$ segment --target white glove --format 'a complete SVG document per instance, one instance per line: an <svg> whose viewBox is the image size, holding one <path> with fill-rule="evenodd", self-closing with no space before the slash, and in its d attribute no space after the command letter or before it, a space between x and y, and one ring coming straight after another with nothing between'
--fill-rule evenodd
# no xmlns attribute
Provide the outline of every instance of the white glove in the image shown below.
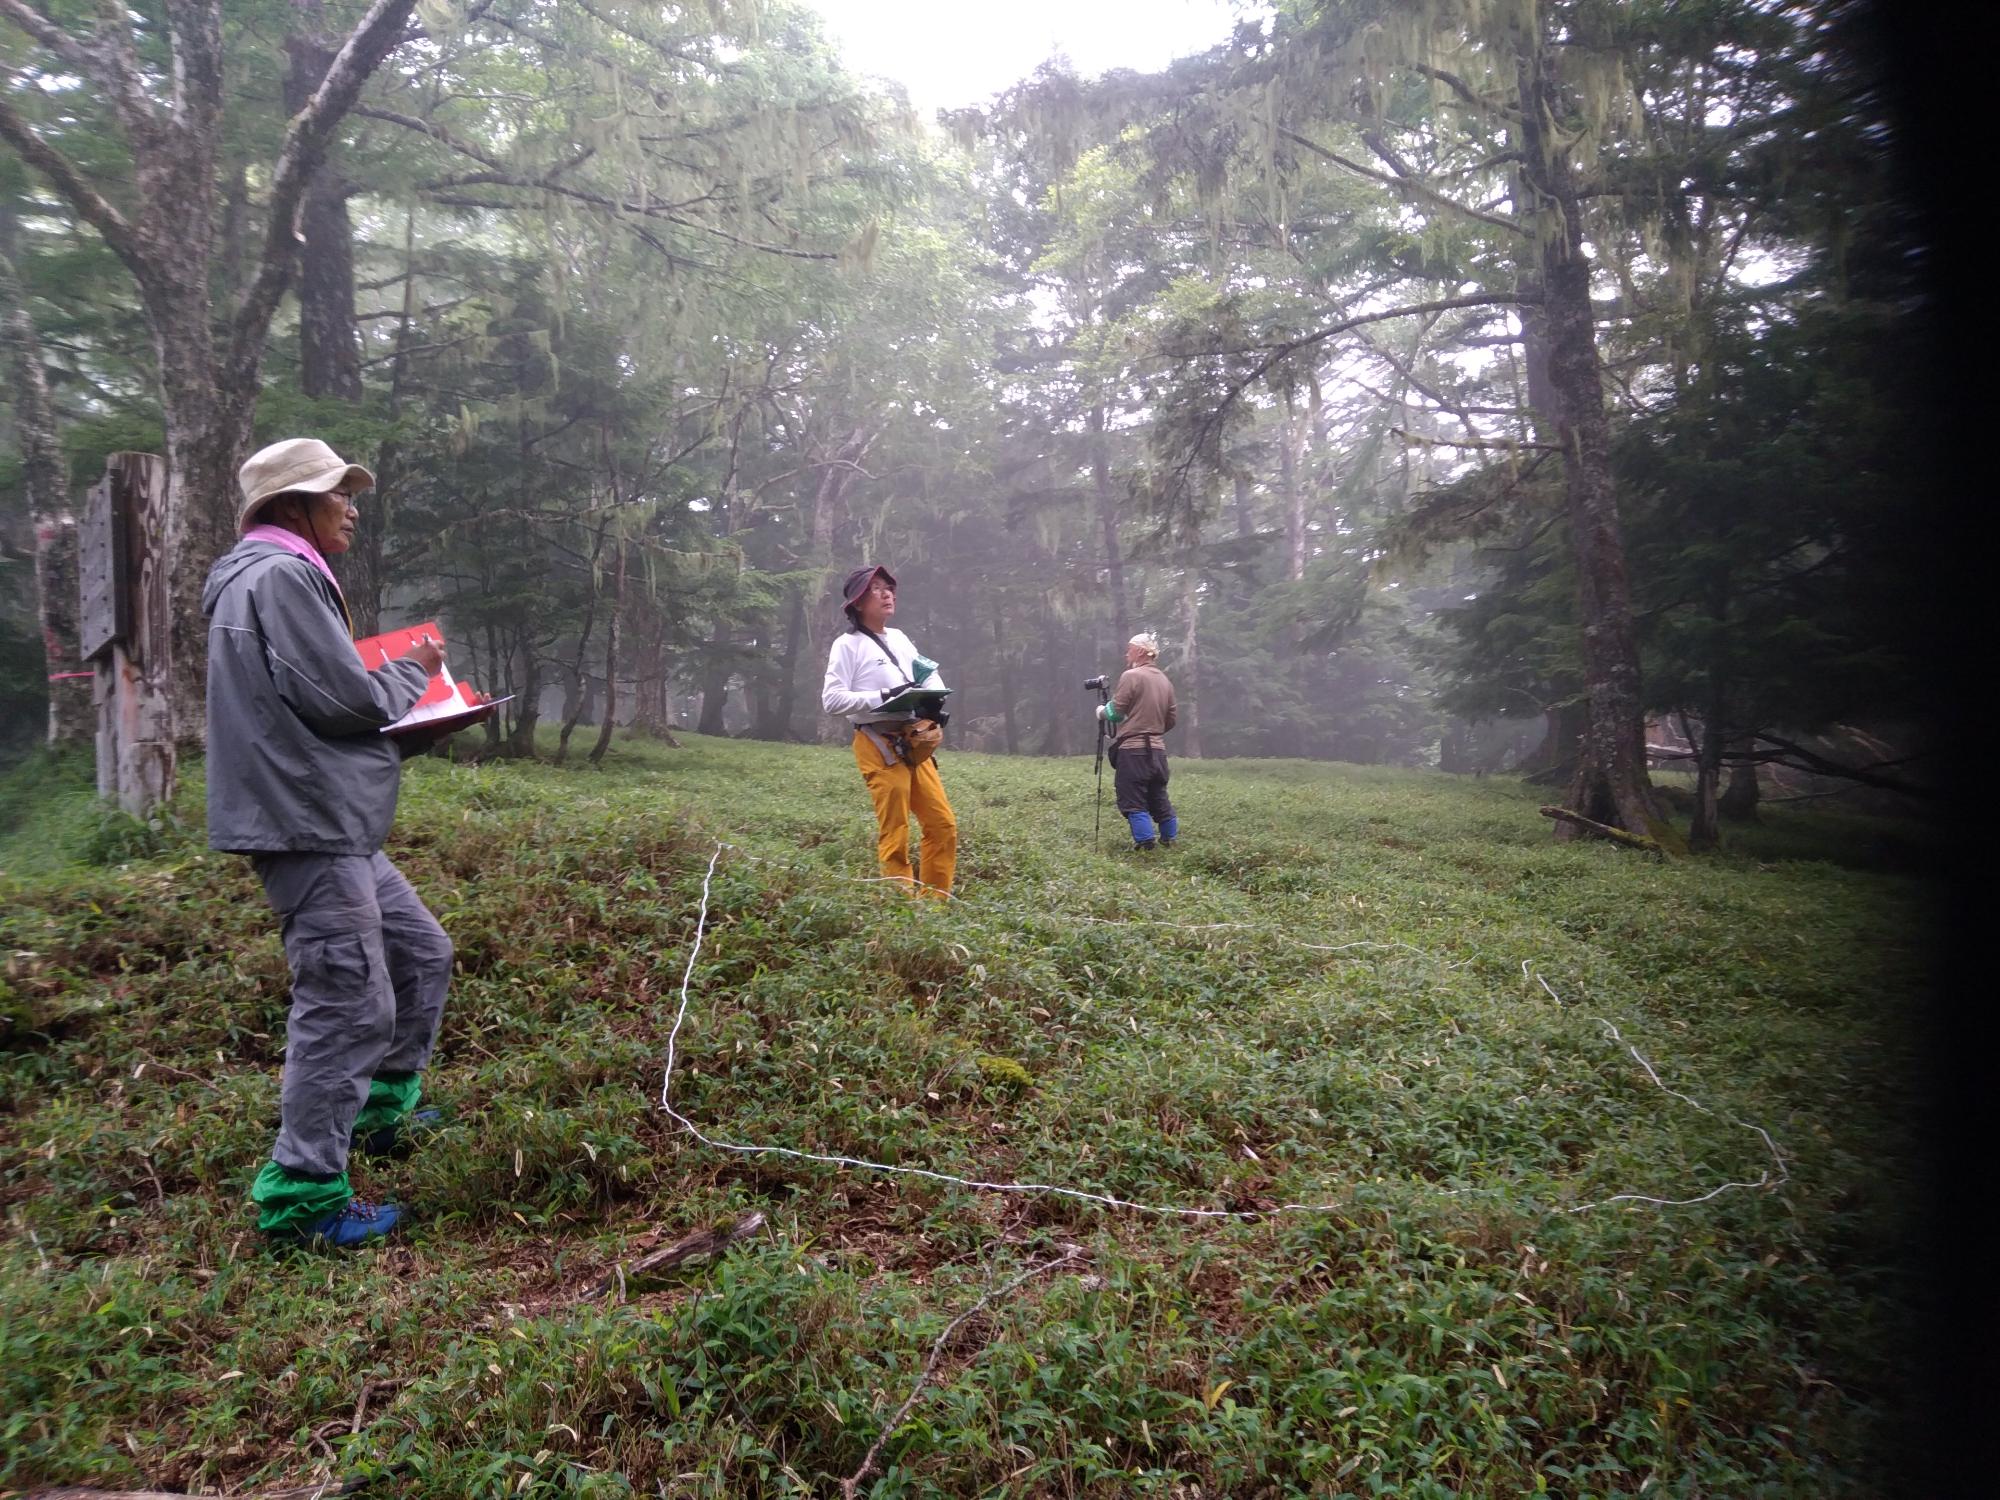
<svg viewBox="0 0 2000 1500"><path fill-rule="evenodd" d="M1107 718L1108 705L1101 704L1096 707L1095 714L1101 721Z"/></svg>

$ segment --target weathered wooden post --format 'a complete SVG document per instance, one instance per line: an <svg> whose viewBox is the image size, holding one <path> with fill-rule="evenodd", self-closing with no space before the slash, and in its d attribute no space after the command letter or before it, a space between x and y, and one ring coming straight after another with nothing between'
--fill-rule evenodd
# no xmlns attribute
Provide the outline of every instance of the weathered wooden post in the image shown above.
<svg viewBox="0 0 2000 1500"><path fill-rule="evenodd" d="M164 569L166 470L157 455L127 452L109 455L104 478L89 493L80 535L80 650L94 666L94 699L97 711L97 785L100 796L113 797L126 812L142 817L173 797L176 769L171 690L171 582Z"/></svg>

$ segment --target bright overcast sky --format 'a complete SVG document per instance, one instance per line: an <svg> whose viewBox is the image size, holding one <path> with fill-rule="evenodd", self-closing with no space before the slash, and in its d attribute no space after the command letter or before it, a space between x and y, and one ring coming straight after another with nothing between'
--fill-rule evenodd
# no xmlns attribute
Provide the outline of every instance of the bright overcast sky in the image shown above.
<svg viewBox="0 0 2000 1500"><path fill-rule="evenodd" d="M920 113L980 103L1023 77L1059 51L1087 78L1118 67L1149 71L1227 40L1237 17L1231 0L998 0L998 4L964 0L802 0L823 15L849 66L860 73L903 82Z"/></svg>

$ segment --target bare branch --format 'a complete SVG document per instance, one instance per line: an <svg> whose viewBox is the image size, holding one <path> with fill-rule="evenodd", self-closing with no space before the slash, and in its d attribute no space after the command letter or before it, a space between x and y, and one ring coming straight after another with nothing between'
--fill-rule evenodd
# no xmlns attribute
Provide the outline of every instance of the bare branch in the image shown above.
<svg viewBox="0 0 2000 1500"><path fill-rule="evenodd" d="M1225 418L1249 388L1289 356L1364 325L1404 317L1471 307L1523 305L1538 300L1532 293L1516 292L1495 294L1474 294L1360 314L1303 336L1273 345L1250 346L1270 351L1243 376L1232 381L1219 406L1200 421L1186 457L1175 469L1176 482L1184 483L1207 443L1220 429Z"/></svg>
<svg viewBox="0 0 2000 1500"><path fill-rule="evenodd" d="M1521 110L1480 96L1462 77L1449 71L1414 62L1408 65L1418 74L1444 84L1465 103L1476 110L1502 120L1515 121L1521 118Z"/></svg>
<svg viewBox="0 0 2000 1500"><path fill-rule="evenodd" d="M505 171L505 163L475 145L456 136L443 126L433 121L374 106L356 105L350 112L353 116L395 124L435 140L457 153L496 171Z"/></svg>
<svg viewBox="0 0 2000 1500"><path fill-rule="evenodd" d="M10 20L58 57L70 69L94 82L106 82L100 59L79 41L38 10L21 0L0 0L0 15Z"/></svg>
<svg viewBox="0 0 2000 1500"><path fill-rule="evenodd" d="M115 106L128 133L136 139L149 139L157 130L160 122L159 115L140 77L125 0L98 0L99 22L96 33L99 45L98 52Z"/></svg>
<svg viewBox="0 0 2000 1500"><path fill-rule="evenodd" d="M139 275L143 261L133 227L115 207L86 182L68 158L44 141L4 97L0 97L0 139L6 139L29 165L39 171L80 216L98 230L108 246L135 275ZM13 82L11 73L0 68L0 89Z"/></svg>
<svg viewBox="0 0 2000 1500"><path fill-rule="evenodd" d="M1412 177L1380 172L1330 149L1293 130L1280 129L1281 137L1347 170L1376 182L1408 193L1425 201L1515 234L1524 234L1526 230L1517 222L1464 204Z"/></svg>
<svg viewBox="0 0 2000 1500"><path fill-rule="evenodd" d="M1560 445L1503 439L1455 440L1431 437L1411 432L1406 429L1392 426L1388 431L1409 442L1424 446L1466 449L1498 450L1510 452L1540 451L1562 452Z"/></svg>
<svg viewBox="0 0 2000 1500"><path fill-rule="evenodd" d="M456 174L419 184L418 190L433 195L455 188L482 186L553 192L602 209L626 219L637 216L672 224L766 254L811 261L837 261L837 252L804 250L752 240L673 211L674 205L615 198L552 180L552 175L540 178L526 177L497 167L485 172ZM466 206L500 209L504 205L468 200L437 199L441 202L456 202ZM649 241L665 253L670 253L656 240Z"/></svg>

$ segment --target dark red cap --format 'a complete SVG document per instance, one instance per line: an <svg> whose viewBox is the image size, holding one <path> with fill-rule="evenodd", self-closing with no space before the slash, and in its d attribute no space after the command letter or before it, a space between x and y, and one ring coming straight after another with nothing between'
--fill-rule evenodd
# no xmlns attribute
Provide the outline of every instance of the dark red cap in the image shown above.
<svg viewBox="0 0 2000 1500"><path fill-rule="evenodd" d="M843 606L849 608L853 607L865 593L876 576L880 575L892 589L896 587L897 581L894 575L885 567L870 565L855 570L848 575L843 588Z"/></svg>

